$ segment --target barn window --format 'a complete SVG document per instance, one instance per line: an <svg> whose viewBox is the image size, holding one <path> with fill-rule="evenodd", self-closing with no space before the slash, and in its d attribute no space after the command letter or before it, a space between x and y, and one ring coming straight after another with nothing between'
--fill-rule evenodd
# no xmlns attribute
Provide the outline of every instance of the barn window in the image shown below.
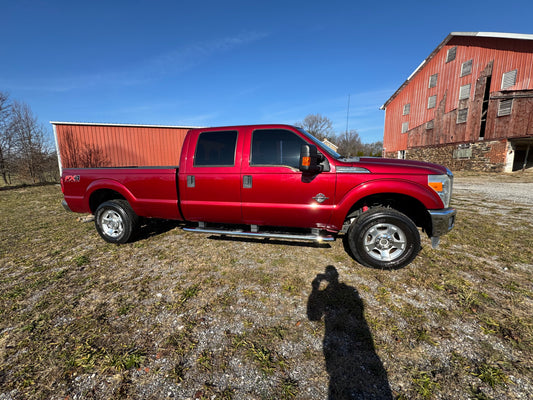
<svg viewBox="0 0 533 400"><path fill-rule="evenodd" d="M468 112L468 108L464 108L466 109L462 109L458 110L456 123L458 124L465 123L467 122Z"/></svg>
<svg viewBox="0 0 533 400"><path fill-rule="evenodd" d="M471 144L462 144L458 146L458 148L453 151L453 158L456 159L468 159L472 157L472 149L470 145Z"/></svg>
<svg viewBox="0 0 533 400"><path fill-rule="evenodd" d="M431 75L429 79L429 88L432 88L437 86L437 83L438 73Z"/></svg>
<svg viewBox="0 0 533 400"><path fill-rule="evenodd" d="M471 84L467 84L460 87L459 97L459 101L460 100L468 99L470 96L471 88Z"/></svg>
<svg viewBox="0 0 533 400"><path fill-rule="evenodd" d="M456 57L456 52L457 48L456 46L451 48L447 51L446 63L453 61Z"/></svg>
<svg viewBox="0 0 533 400"><path fill-rule="evenodd" d="M513 99L505 99L507 100L503 100L499 101L497 117L510 115L512 111Z"/></svg>
<svg viewBox="0 0 533 400"><path fill-rule="evenodd" d="M428 104L427 108L429 109L437 107L436 106L437 96L435 95L428 97Z"/></svg>
<svg viewBox="0 0 533 400"><path fill-rule="evenodd" d="M434 129L434 120L431 120L426 123L426 130L429 130Z"/></svg>
<svg viewBox="0 0 533 400"><path fill-rule="evenodd" d="M517 69L515 69L515 70L504 73L502 79L502 83L501 88L502 90L507 89L515 85L516 84L517 74Z"/></svg>
<svg viewBox="0 0 533 400"><path fill-rule="evenodd" d="M472 72L472 67L473 61L472 59L462 63L461 68L461 72L460 77L463 77L471 74Z"/></svg>
<svg viewBox="0 0 533 400"><path fill-rule="evenodd" d="M408 103L404 105L403 110L403 115L409 115L410 113L410 103Z"/></svg>
<svg viewBox="0 0 533 400"><path fill-rule="evenodd" d="M402 124L401 133L406 133L409 129L408 127L409 123L407 122L403 122Z"/></svg>

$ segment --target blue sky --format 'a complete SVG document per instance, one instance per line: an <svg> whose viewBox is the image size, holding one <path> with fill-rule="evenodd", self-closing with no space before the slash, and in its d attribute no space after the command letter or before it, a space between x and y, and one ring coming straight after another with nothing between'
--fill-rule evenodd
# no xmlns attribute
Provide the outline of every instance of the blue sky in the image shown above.
<svg viewBox="0 0 533 400"><path fill-rule="evenodd" d="M450 1L444 2L392 1L361 2L351 1L186 1L52 1L0 0L0 90L8 93L11 98L27 103L42 123L50 126L49 121L64 121L203 126L263 123L296 123L309 114L321 114L331 119L338 134L348 128L357 130L365 143L382 140L384 111L378 110L430 52L452 31L476 31L533 33L533 2L518 0L508 3L497 1Z"/></svg>

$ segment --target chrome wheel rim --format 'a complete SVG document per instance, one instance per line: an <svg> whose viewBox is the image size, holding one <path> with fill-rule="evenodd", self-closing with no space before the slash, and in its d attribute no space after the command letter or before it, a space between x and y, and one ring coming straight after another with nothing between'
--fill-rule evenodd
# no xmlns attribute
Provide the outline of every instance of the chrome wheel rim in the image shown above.
<svg viewBox="0 0 533 400"><path fill-rule="evenodd" d="M365 232L363 245L366 252L369 256L379 261L393 261L400 257L405 251L407 245L407 241L405 233L400 228L395 225L387 223L381 223L371 227Z"/></svg>
<svg viewBox="0 0 533 400"><path fill-rule="evenodd" d="M100 221L100 225L105 235L112 238L116 238L121 236L124 231L124 224L121 215L117 212L113 210L105 210L102 215Z"/></svg>

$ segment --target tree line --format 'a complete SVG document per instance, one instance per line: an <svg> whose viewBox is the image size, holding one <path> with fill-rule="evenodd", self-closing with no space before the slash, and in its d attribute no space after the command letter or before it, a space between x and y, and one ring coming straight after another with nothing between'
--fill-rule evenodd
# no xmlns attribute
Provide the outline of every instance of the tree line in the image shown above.
<svg viewBox="0 0 533 400"><path fill-rule="evenodd" d="M27 104L9 98L8 94L0 91L0 174L5 185L10 185L14 183L38 183L59 181L59 173L56 153L44 126L38 122L37 118Z"/></svg>
<svg viewBox="0 0 533 400"><path fill-rule="evenodd" d="M304 118L304 120L295 124L295 125L304 129L309 133L316 137L321 141L326 140L338 147L337 152L342 155L348 157L371 156L378 157L382 155L383 142L379 141L371 143L363 143L357 131L351 130L338 134L334 133L332 121L328 118L319 114L310 114Z"/></svg>

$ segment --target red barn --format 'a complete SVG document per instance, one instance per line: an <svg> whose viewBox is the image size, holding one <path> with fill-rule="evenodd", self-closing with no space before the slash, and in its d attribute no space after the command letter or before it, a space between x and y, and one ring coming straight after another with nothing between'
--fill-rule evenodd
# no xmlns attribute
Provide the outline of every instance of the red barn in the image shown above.
<svg viewBox="0 0 533 400"><path fill-rule="evenodd" d="M62 122L51 122L53 126L60 169L76 167L86 168L103 167L150 166L178 166L182 145L186 134L191 127L146 125L107 124Z"/></svg>
<svg viewBox="0 0 533 400"><path fill-rule="evenodd" d="M533 122L533 34L474 32L453 32L448 35L411 75L382 107L385 111L384 157L415 159L437 162L456 170L511 171L533 166Z"/></svg>

